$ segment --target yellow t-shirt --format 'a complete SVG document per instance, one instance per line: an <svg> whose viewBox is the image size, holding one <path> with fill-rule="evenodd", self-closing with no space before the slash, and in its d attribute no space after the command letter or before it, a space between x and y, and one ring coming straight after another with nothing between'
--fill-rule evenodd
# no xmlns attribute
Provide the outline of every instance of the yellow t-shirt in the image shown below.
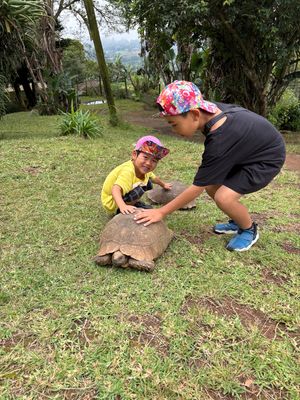
<svg viewBox="0 0 300 400"><path fill-rule="evenodd" d="M133 189L138 186L143 186L147 185L149 178L155 178L155 174L152 172L145 174L144 180L137 178L135 174L135 170L133 162L130 160L118 166L109 173L104 182L101 194L101 198L102 204L105 210L111 214L115 213L118 207L112 195L112 188L115 184L121 187L123 196L129 192Z"/></svg>

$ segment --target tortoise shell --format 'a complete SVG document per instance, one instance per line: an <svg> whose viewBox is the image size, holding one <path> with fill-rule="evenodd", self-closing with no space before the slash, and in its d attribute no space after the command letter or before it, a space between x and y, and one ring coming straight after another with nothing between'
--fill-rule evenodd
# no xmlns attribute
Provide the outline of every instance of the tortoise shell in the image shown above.
<svg viewBox="0 0 300 400"><path fill-rule="evenodd" d="M164 189L160 186L155 184L155 188L147 192L148 199L153 203L156 204L161 204L163 205L168 203L178 196L180 194L186 189L190 186L178 181L172 181L169 183L172 183L172 188L169 190ZM196 207L196 199L192 201L183 206L181 209L190 209Z"/></svg>
<svg viewBox="0 0 300 400"><path fill-rule="evenodd" d="M163 221L153 223L146 227L141 224L137 224L134 218L134 214L118 214L109 221L105 227L100 239L100 249L97 255L102 256L120 251L123 254L137 260L151 261L159 257L166 249L173 236L173 232L169 229Z"/></svg>

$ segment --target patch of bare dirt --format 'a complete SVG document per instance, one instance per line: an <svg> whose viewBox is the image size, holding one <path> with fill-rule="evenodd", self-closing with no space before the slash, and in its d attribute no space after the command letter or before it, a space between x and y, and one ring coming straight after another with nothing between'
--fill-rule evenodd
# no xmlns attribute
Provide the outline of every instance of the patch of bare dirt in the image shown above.
<svg viewBox="0 0 300 400"><path fill-rule="evenodd" d="M184 229L180 231L180 236L182 236L186 239L192 244L194 244L198 246L202 246L205 241L210 237L214 235L212 231L207 228L204 228L202 231L197 234L196 235L189 232L188 230Z"/></svg>
<svg viewBox="0 0 300 400"><path fill-rule="evenodd" d="M134 327L134 334L130 338L132 345L138 347L147 345L154 348L159 354L163 356L167 356L169 349L169 343L167 338L162 334L161 319L158 315L153 315L148 314L144 315L131 315L126 318L127 321L131 323Z"/></svg>
<svg viewBox="0 0 300 400"><path fill-rule="evenodd" d="M98 399L96 390L91 390L89 391L84 389L78 388L79 389L74 388L58 390L44 389L40 387L35 387L37 388L33 388L36 396L39 400L48 400L54 398L58 398L64 400L93 400ZM30 395L27 388L25 387L23 382L13 381L10 378L11 385L9 395L11 396L9 398L18 399L16 398L24 399L29 397Z"/></svg>
<svg viewBox="0 0 300 400"><path fill-rule="evenodd" d="M179 139L183 140L187 140L193 142L203 143L205 139L204 135L200 132L196 132L192 138L183 138L179 135L175 134L172 130L171 127L163 118L159 117L157 109L153 108L149 109L150 108L145 107L146 109L141 111L135 112L131 112L127 113L124 117L126 121L133 124L142 126L148 128L153 129L153 134L155 134L155 131L166 135L170 135Z"/></svg>
<svg viewBox="0 0 300 400"><path fill-rule="evenodd" d="M300 170L300 155L298 154L287 154L285 164L285 166L287 169L299 172Z"/></svg>
<svg viewBox="0 0 300 400"><path fill-rule="evenodd" d="M190 358L188 362L189 368L198 370L206 366L207 365L207 361L201 358Z"/></svg>
<svg viewBox="0 0 300 400"><path fill-rule="evenodd" d="M206 400L236 400L230 395L224 395L220 392L216 390L208 389L205 390L206 396Z"/></svg>
<svg viewBox="0 0 300 400"><path fill-rule="evenodd" d="M294 222L296 223L291 223L279 225L275 227L272 227L272 231L275 232L281 233L282 232L300 232L300 223Z"/></svg>
<svg viewBox="0 0 300 400"><path fill-rule="evenodd" d="M73 388L67 389L67 388L62 391L62 398L65 400L94 400L98 398L97 393L98 395L98 391L95 389L91 389L79 388L77 389Z"/></svg>
<svg viewBox="0 0 300 400"><path fill-rule="evenodd" d="M91 326L91 322L86 318L79 318L73 320L73 328L71 332L71 336L76 337L77 337L80 343L84 345L88 345L95 340L96 336L96 334L92 328Z"/></svg>
<svg viewBox="0 0 300 400"><path fill-rule="evenodd" d="M42 168L39 166L29 166L22 169L23 173L24 172L32 175L35 176L42 172Z"/></svg>
<svg viewBox="0 0 300 400"><path fill-rule="evenodd" d="M284 276L276 274L273 272L267 269L266 269L262 271L262 276L265 281L276 284L276 285L281 286L288 282L288 278Z"/></svg>
<svg viewBox="0 0 300 400"><path fill-rule="evenodd" d="M289 213L288 216L292 219L299 219L300 221L300 214L298 213Z"/></svg>
<svg viewBox="0 0 300 400"><path fill-rule="evenodd" d="M270 217L271 216L266 213L251 213L251 216L255 222L259 225L261 224L262 225L270 218Z"/></svg>
<svg viewBox="0 0 300 400"><path fill-rule="evenodd" d="M286 252L294 254L300 254L300 249L296 247L292 244L288 242L285 242L281 244L281 246Z"/></svg>
<svg viewBox="0 0 300 400"><path fill-rule="evenodd" d="M296 182L286 181L288 182L278 183L276 179L269 184L269 188L273 188L272 189L269 193L273 193L279 189L287 190L290 189L300 189L300 183Z"/></svg>
<svg viewBox="0 0 300 400"><path fill-rule="evenodd" d="M251 379L245 382L250 387L246 387L246 392L240 395L240 400L283 400L287 399L287 393L285 390L275 389L267 389L259 390L259 387L253 383L254 384L250 384ZM206 400L235 400L237 397L229 395L224 395L218 391L211 389L207 389L206 392L207 395Z"/></svg>
<svg viewBox="0 0 300 400"><path fill-rule="evenodd" d="M252 218L262 229L267 221L268 223L268 220L274 218L275 215L278 215L274 212L266 212L262 213L256 212L250 212ZM218 221L221 223L225 221L223 220Z"/></svg>
<svg viewBox="0 0 300 400"><path fill-rule="evenodd" d="M191 307L203 307L220 316L232 318L233 317L238 317L243 325L248 329L256 326L262 335L271 340L277 338L281 333L285 333L290 337L300 340L300 330L293 332L288 331L284 323L277 323L261 311L252 308L246 305L238 303L232 298L226 297L221 300L215 300L207 297L205 298L188 298L182 308L182 313L186 313Z"/></svg>
<svg viewBox="0 0 300 400"><path fill-rule="evenodd" d="M54 398L58 398L64 400L94 400L98 399L99 394L98 389L92 386L94 386L91 381L90 384L85 387L83 382L82 387L75 387L67 388L67 387L57 390L49 388L43 390L42 388L36 388L35 392L39 400L48 400ZM17 381L10 394L15 397L12 398L25 398L24 396L29 393L25 393L24 385L17 387Z"/></svg>
<svg viewBox="0 0 300 400"><path fill-rule="evenodd" d="M66 387L61 389L56 390L50 388L43 391L38 392L38 399L44 400L54 398L58 398L64 400L93 400L98 399L99 394L98 390L93 383L89 381L90 382L83 382L81 387L69 387L71 388Z"/></svg>
<svg viewBox="0 0 300 400"><path fill-rule="evenodd" d="M11 351L12 348L18 345L20 345L25 348L30 349L35 349L39 347L39 344L37 339L35 335L33 334L26 334L22 332L18 332L13 335L9 338L0 340L0 348L2 347L4 350Z"/></svg>

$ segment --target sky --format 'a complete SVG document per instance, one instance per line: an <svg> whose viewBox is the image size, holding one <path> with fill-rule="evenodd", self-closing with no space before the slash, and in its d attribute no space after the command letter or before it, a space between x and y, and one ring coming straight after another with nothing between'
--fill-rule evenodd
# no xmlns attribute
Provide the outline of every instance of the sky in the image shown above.
<svg viewBox="0 0 300 400"><path fill-rule="evenodd" d="M82 42L88 41L90 40L88 31L85 25L78 22L74 16L64 11L61 16L61 22L65 29L63 31L63 37L74 38L79 40ZM114 40L123 39L127 39L129 40L138 39L138 35L136 30L131 30L128 32L121 33L113 32L108 32L106 28L105 30L100 32L101 39L116 39Z"/></svg>

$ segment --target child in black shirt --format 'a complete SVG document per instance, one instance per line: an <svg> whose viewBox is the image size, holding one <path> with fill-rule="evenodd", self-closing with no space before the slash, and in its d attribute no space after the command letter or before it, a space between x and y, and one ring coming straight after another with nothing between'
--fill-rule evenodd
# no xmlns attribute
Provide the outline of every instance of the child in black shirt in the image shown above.
<svg viewBox="0 0 300 400"><path fill-rule="evenodd" d="M235 234L226 247L229 251L244 251L249 249L259 238L257 226L252 220L246 207L239 201L242 195L255 192L268 185L279 172L285 160L285 146L281 135L268 120L246 109L233 105L209 102L204 100L200 91L197 86L190 82L184 81L176 81L166 86L157 100L161 113L176 133L186 137L191 137L199 128L206 137L204 144L205 148L202 158L202 162L191 186L171 202L158 209L142 211L136 215L137 222L147 225L160 220L165 216L178 209L198 196L205 190L218 206L230 219L228 223L214 225L213 231L220 234L226 233Z"/></svg>

